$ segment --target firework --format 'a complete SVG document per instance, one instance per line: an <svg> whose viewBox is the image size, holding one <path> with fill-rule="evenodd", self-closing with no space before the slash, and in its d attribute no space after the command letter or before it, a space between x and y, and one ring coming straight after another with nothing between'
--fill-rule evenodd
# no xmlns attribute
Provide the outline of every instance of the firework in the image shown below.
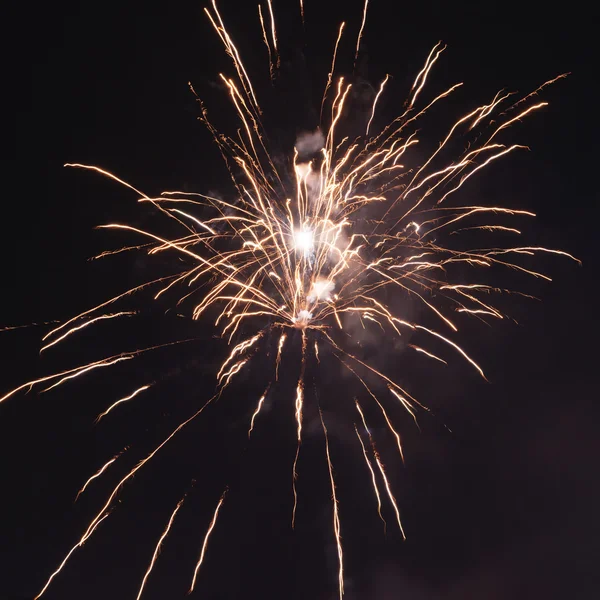
<svg viewBox="0 0 600 600"><path fill-rule="evenodd" d="M381 412L403 458L401 438L388 413L391 403L402 406L416 421L418 410L427 408L390 376L353 352L347 324L356 320L379 335L401 336L403 332L418 332L465 360L485 379L483 369L458 341L458 312L482 319L502 319L506 316L489 300L493 293L506 291L479 280L476 273L492 267L509 268L546 281L550 277L518 262L524 257L546 252L577 260L567 252L525 245L456 249L440 240L469 229L504 236L521 234L517 227L506 227L504 218L525 219L536 215L517 208L453 203L458 191L482 169L525 146L502 144L500 132L547 104L529 102L551 80L515 103L507 103L511 95L501 93L453 122L435 151L417 167L406 166L417 143L416 121L461 87L460 82L425 102L427 78L446 47L436 43L416 78L402 114L377 131L376 108L390 76L381 81L360 136L344 137L337 133L347 115L353 85L335 74L338 49L345 27L342 22L333 49L331 69L324 79L319 148L307 162L295 148L284 168L271 154L257 94L242 59L214 2L206 13L232 62L236 77L220 76L239 121L239 137L228 137L217 131L199 98L203 119L228 166L236 191L230 199L173 191L152 197L100 167L78 164L66 166L92 170L125 186L181 229L181 236L169 237L120 223L101 226L126 232L141 240L136 247L152 255L169 251L192 265L174 275L149 281L102 303L53 328L44 338L44 351L99 322L135 315L130 311L105 312L133 293L152 290L155 301L168 291L178 292L177 306L195 320L214 314L216 328L231 348L216 372L216 394L184 421L118 483L80 538L37 596L42 595L76 549L84 544L107 517L123 485L241 374L252 368L260 348L274 356L272 374L253 411L247 434L250 438L267 396L274 393L288 336L301 337L301 357L294 401L297 447L291 470L293 493L292 526L297 509L297 464L302 442L306 362L320 363L319 349L326 348ZM404 535L400 512L361 405L357 401L355 430L370 474L381 521L382 486L394 510L399 531ZM41 386L44 392L92 371L132 359L163 346L156 346L115 355L28 382L0 397L1 403L20 390ZM258 19L267 51L271 79L281 66L275 14L269 0L265 10L259 6ZM412 299L439 322L439 331L396 313L386 298L389 289ZM321 413L333 502L333 525L339 560L339 597L343 595L343 554L337 496L326 425ZM191 584L192 591L226 495L221 496L207 530ZM162 544L183 501L178 502L157 544L138 594L140 598ZM126 394L98 416L98 420L151 387L152 381ZM448 159L459 138L476 129L479 135L462 152ZM451 359L411 343L407 348L444 365ZM473 283L453 282L453 266L468 266ZM359 54L369 8L366 0L356 41L354 63ZM115 456L87 481L80 493L117 460ZM300 11L304 24L305 8L301 0Z"/></svg>

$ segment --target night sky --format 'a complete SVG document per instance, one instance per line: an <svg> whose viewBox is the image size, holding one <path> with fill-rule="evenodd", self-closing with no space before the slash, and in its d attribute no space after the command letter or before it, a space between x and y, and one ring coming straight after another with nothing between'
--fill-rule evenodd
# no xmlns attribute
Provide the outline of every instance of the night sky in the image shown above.
<svg viewBox="0 0 600 600"><path fill-rule="evenodd" d="M436 415L420 414L420 432L409 416L397 415L406 453L406 466L394 458L393 439L376 430L408 535L403 543L387 505L388 533L384 536L348 408L359 388L335 369L310 372L329 428L340 503L348 600L453 600L590 599L600 597L600 507L597 280L598 273L597 110L593 17L583 3L408 3L371 0L361 59L352 76L353 43L361 20L361 1L305 0L306 34L302 34L297 0L274 0L283 59L278 91L272 91L254 2L224 1L218 4L230 32L265 96L275 146L289 153L298 134L313 128L339 22L347 20L348 36L340 69L366 88L378 86L387 73L394 75L380 112L386 122L398 115L413 79L434 44L441 39L449 46L432 73L430 96L461 80L466 85L427 122L437 132L502 89L526 93L560 73L572 74L541 94L551 105L509 132L506 139L532 148L497 164L462 193L464 203L499 203L539 214L525 231L527 244L561 248L581 258L583 266L559 257L541 257L535 265L554 279L551 284L516 277L515 286L542 299L502 298L501 308L515 319L487 325L465 319L461 332L491 381L487 384L457 359L446 369L400 355L385 362ZM19 40L5 52L15 77L6 90L15 107L4 117L14 125L3 177L2 285L0 327L63 320L169 268L174 257L149 258L141 252L91 262L87 258L133 241L121 233L93 229L101 223L126 222L138 227L155 225L134 193L92 173L62 168L67 161L99 165L152 195L172 189L232 194L231 182L214 142L198 119L199 107L187 85L191 80L217 126L231 133L232 113L217 75L234 71L198 1L153 3L132 1L117 3L62 2L24 8L4 21ZM47 600L121 600L134 599L157 540L179 498L188 494L143 596L147 600L184 598L213 509L226 486L230 488L192 598L329 600L337 597L337 558L332 528L329 482L314 392L307 395L306 433L299 464L297 529L291 531L291 467L296 448L293 405L296 370L293 352L249 444L247 422L264 387L263 360L124 487L112 514L48 589ZM195 341L97 373L45 394L22 393L0 405L0 599L32 599L94 516L118 480L213 393L215 365L224 348L209 323L192 322L146 304L139 318L88 330L41 359L37 353L47 324L0 333L2 392L33 378L139 346L193 337ZM148 381L157 382L152 391L94 425L95 416L113 401ZM117 463L74 504L78 489L107 459L128 447ZM420 136L429 148L439 141L424 129Z"/></svg>

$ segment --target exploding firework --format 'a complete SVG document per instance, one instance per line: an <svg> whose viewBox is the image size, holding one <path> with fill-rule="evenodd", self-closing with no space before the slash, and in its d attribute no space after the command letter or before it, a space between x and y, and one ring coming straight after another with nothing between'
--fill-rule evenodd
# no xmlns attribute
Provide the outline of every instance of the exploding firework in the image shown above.
<svg viewBox="0 0 600 600"><path fill-rule="evenodd" d="M284 166L272 156L258 95L215 2L205 12L233 63L235 77L220 76L240 123L237 138L219 133L199 97L203 121L220 149L236 189L229 199L174 191L151 197L113 174L93 165L71 164L67 166L92 170L123 185L180 229L181 235L168 236L123 224L103 225L138 236L144 242L132 247L152 255L169 252L184 259L185 270L147 282L106 301L57 326L44 337L43 352L76 336L79 330L135 313L113 308L133 293L152 290L154 301L169 292L178 294L176 306L195 320L214 315L215 326L231 348L216 371L216 393L119 481L87 528L36 597L40 598L77 548L82 546L106 519L122 487L241 374L252 368L261 349L274 360L262 395L256 399L248 429L250 438L268 395L276 393L282 356L290 346L290 338L299 337L301 350L294 402L297 449L291 469L294 504L291 510L292 526L297 512L296 469L302 441L307 361L320 362L319 353L324 347L357 382L357 387L381 414L403 459L402 440L389 414L391 403L400 404L415 420L418 410L427 408L389 374L353 350L350 323L358 322L379 336L400 336L409 332L436 342L434 349L412 344L406 346L428 359L447 364L448 357L438 347L457 354L485 378L481 365L459 344L456 312L486 320L506 318L490 299L494 293L507 292L475 274L495 267L512 269L545 281L550 278L518 260L543 252L575 258L566 252L527 245L499 245L470 249L450 244L450 234L472 230L506 237L520 235L518 227L506 225L508 217L518 220L536 216L529 211L506 207L454 203L458 191L488 165L525 146L502 144L501 132L547 104L534 98L553 79L514 103L510 93L501 93L458 119L448 129L435 150L415 168L412 154L419 143L416 122L461 86L459 82L425 102L427 78L446 47L436 43L416 77L402 113L384 128L376 129L377 107L389 78L384 79L375 93L363 131L354 137L338 134L348 116L352 84L335 75L338 48L346 27L342 23L335 42L330 71L324 79L320 129L311 139L310 160L296 147ZM356 400L356 433L370 475L380 517L383 499L392 504L399 532L404 536L400 512L361 404ZM1 403L20 390L41 386L46 391L98 369L129 361L160 346L155 346L104 358L28 382L0 397ZM339 597L344 596L343 554L337 492L326 424L320 413L331 488L333 523L339 561ZM269 1L258 15L272 78L281 66L275 14ZM436 329L397 312L389 301L390 292L410 298L440 323ZM208 543L226 496L222 495L215 508L190 585L193 592ZM140 598L163 543L184 500L175 507L160 538L139 589ZM150 382L124 395L98 415L98 421L152 386ZM355 46L354 62L358 56L367 17L367 0ZM471 135L464 151L455 155L456 139ZM100 476L119 458L115 455L84 484ZM455 274L462 265L473 275L470 283ZM305 7L299 2L303 23Z"/></svg>

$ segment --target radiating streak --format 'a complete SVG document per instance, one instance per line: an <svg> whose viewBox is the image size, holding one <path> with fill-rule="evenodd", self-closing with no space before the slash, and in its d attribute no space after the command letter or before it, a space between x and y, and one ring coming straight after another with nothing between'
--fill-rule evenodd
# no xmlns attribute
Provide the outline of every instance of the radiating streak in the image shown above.
<svg viewBox="0 0 600 600"><path fill-rule="evenodd" d="M437 204L441 204L447 197L456 191L471 177L490 163L500 157L509 153L516 149L527 149L527 146L517 145L515 144L496 154L495 154L479 165L466 175L462 177L458 185L453 188L444 194L437 202Z"/></svg>
<svg viewBox="0 0 600 600"><path fill-rule="evenodd" d="M231 380L235 375L239 373L242 368L248 361L247 359L240 361L232 366L228 371L222 374L218 381L222 386L224 388L228 386ZM224 384L221 383L225 380Z"/></svg>
<svg viewBox="0 0 600 600"><path fill-rule="evenodd" d="M434 359L447 365L446 361L431 353L427 351L422 348L412 344L409 344L409 346L418 352L422 353L429 357Z"/></svg>
<svg viewBox="0 0 600 600"><path fill-rule="evenodd" d="M333 514L333 524L339 563L338 578L339 598L342 600L344 592L343 563L343 550L341 542L340 524L338 508L338 502L333 472L333 467L330 456L328 435L321 410L319 409L320 418L325 437L326 445L326 455L329 473L332 494Z"/></svg>
<svg viewBox="0 0 600 600"><path fill-rule="evenodd" d="M130 360L135 357L131 355L125 355L109 361L100 361L80 369L76 372L66 376L61 379L57 382L42 390L42 392L46 392L62 384L66 381L80 376L92 370L99 368L111 366L119 362L126 360Z"/></svg>
<svg viewBox="0 0 600 600"><path fill-rule="evenodd" d="M341 363L355 376L379 407L390 430L396 439L401 459L404 463L404 456L400 437L398 433L394 428L384 407L376 396L363 379L358 374L358 373L343 360L338 357ZM355 403L359 412L363 417L359 403L355 399Z"/></svg>
<svg viewBox="0 0 600 600"><path fill-rule="evenodd" d="M392 492L390 487L389 482L385 473L384 467L377 452L374 453L375 457L378 467L383 478L387 493L395 512L398 525L403 539L407 539L405 533L401 520L399 509L397 505L397 502Z"/></svg>
<svg viewBox="0 0 600 600"><path fill-rule="evenodd" d="M485 256L497 255L511 253L526 253L532 255L536 252L544 252L564 256L571 259L580 264L582 262L574 256L566 252L558 250L545 248L541 247L520 247L518 248L512 248L487 252Z"/></svg>
<svg viewBox="0 0 600 600"><path fill-rule="evenodd" d="M503 231L520 235L522 232L516 228L512 228L498 225L481 225L477 226L462 228L451 232L451 234L457 234L460 232L472 230L499 231Z"/></svg>
<svg viewBox="0 0 600 600"><path fill-rule="evenodd" d="M134 476L144 465L154 457L159 450L163 447L183 428L201 414L206 407L213 401L216 396L213 396L195 413L189 418L183 422L166 438L144 459L139 463L124 477L119 482L110 494L108 499L100 510L90 523L79 541L67 555L58 568L51 576L40 593L34 600L37 600L46 591L52 580L62 569L65 566L73 551L87 541L99 524L109 513L106 512L109 508L117 494L127 480Z"/></svg>
<svg viewBox="0 0 600 600"><path fill-rule="evenodd" d="M156 546L149 566L143 578L136 600L140 600L144 587L149 576L158 557L162 544L167 536L177 513L184 502L184 497L178 503L172 513L165 529L159 539Z"/></svg>
<svg viewBox="0 0 600 600"><path fill-rule="evenodd" d="M539 109L548 105L548 102L541 102L528 108L520 113L520 114L499 126L490 137L488 140L488 143L503 129L507 128L513 123L519 120L526 115L531 112Z"/></svg>
<svg viewBox="0 0 600 600"><path fill-rule="evenodd" d="M414 325L418 329L423 330L437 337L453 347L470 363L474 366L483 378L488 381L483 371L479 365L472 359L467 355L465 351L456 344L447 338L436 332L420 325Z"/></svg>
<svg viewBox="0 0 600 600"><path fill-rule="evenodd" d="M221 367L216 376L218 380L220 380L224 370L226 367L236 356L241 354L251 347L259 340L262 335L262 332L260 332L251 338L240 343L234 347L230 354L227 358L223 363Z"/></svg>
<svg viewBox="0 0 600 600"><path fill-rule="evenodd" d="M358 402L355 402L356 407L361 417L364 426L369 436L374 456L385 485L388 497L394 509L396 516L399 529L403 538L406 539L405 533L402 525L399 511L396 500L391 490L385 471L383 464L377 451L368 426L363 412Z"/></svg>
<svg viewBox="0 0 600 600"><path fill-rule="evenodd" d="M174 212L180 214L185 217L190 219L198 225L206 230L213 235L217 235L215 231L203 222L185 212L178 209L170 209L170 212Z"/></svg>
<svg viewBox="0 0 600 600"><path fill-rule="evenodd" d="M355 54L355 65L357 60L361 41L366 21L367 13L368 6L369 0L365 0L363 12L363 16L361 25L357 39L357 42Z"/></svg>
<svg viewBox="0 0 600 600"><path fill-rule="evenodd" d="M537 88L532 92L525 96L515 103L515 104L505 111L505 113L515 108L528 100L533 96L538 94L541 90L550 85L556 82L569 76L572 73L568 72L560 75L544 83Z"/></svg>
<svg viewBox="0 0 600 600"><path fill-rule="evenodd" d="M55 576L58 575L63 568L66 564L68 560L78 547L82 547L83 545L103 520L109 516L109 513L106 513L100 518L95 522L94 527L90 530L88 534L82 538L76 545L72 547L63 560L55 572L53 572L42 589L37 596L35 596L33 600L37 600L45 593Z"/></svg>
<svg viewBox="0 0 600 600"><path fill-rule="evenodd" d="M306 333L304 329L302 332L302 347L301 370L296 390L295 411L295 415L297 427L297 447L292 472L292 484L294 500L292 514L292 519L290 523L294 529L297 506L297 496L296 481L298 476L297 471L297 465L302 439L302 425L304 394L304 376L306 361Z"/></svg>
<svg viewBox="0 0 600 600"><path fill-rule="evenodd" d="M366 463L371 474L372 482L374 491L377 501L377 506L378 514L384 525L384 533L386 532L387 526L386 522L382 515L381 510L382 506L381 501L379 490L377 484L375 473L372 466L371 462L367 454L366 449L359 432L355 424L355 431L359 440L363 453Z"/></svg>
<svg viewBox="0 0 600 600"><path fill-rule="evenodd" d="M287 335L283 332L279 340L277 353L276 364L276 382L278 379L278 375L280 363L281 359L282 351Z"/></svg>
<svg viewBox="0 0 600 600"><path fill-rule="evenodd" d="M112 404L107 410L102 413L96 418L96 422L98 422L105 416L114 408L118 405L124 402L128 401L132 399L144 390L149 389L150 385L144 385L133 392L128 396L121 399Z"/></svg>
<svg viewBox="0 0 600 600"><path fill-rule="evenodd" d="M26 388L32 389L34 385L55 379L63 375L81 372L85 367L99 365L105 361L101 360L91 364L73 368L71 369L30 381L15 388L0 398L0 403L4 401L16 393ZM127 355L130 359L131 356Z"/></svg>
<svg viewBox="0 0 600 600"><path fill-rule="evenodd" d="M267 0L271 21L271 32L273 41L274 51L277 58L277 67L279 67L280 62L278 49L277 44L277 38L275 26L275 20L271 0Z"/></svg>
<svg viewBox="0 0 600 600"><path fill-rule="evenodd" d="M83 486L78 492L75 500L76 502L80 495L84 492L91 481L99 477L112 463L116 461L119 457L121 453L116 455L108 461L94 474L87 480Z"/></svg>
<svg viewBox="0 0 600 600"><path fill-rule="evenodd" d="M194 338L156 345L130 352L123 353L86 364L30 381L20 385L4 395L0 399L0 403L7 399L16 393L26 388L32 389L35 385L49 381L63 376L67 376L58 382L47 388L41 391L45 392L69 379L74 378L89 371L99 367L112 365L122 361L131 359L141 354L154 350L192 341L198 341Z"/></svg>
<svg viewBox="0 0 600 600"><path fill-rule="evenodd" d="M41 323L33 322L29 323L25 325L7 326L0 328L0 333L8 331L11 331L26 328L33 327L50 324L54 324L60 322L57 320L50 320L52 321L40 322Z"/></svg>
<svg viewBox="0 0 600 600"><path fill-rule="evenodd" d="M296 391L295 412L296 419L297 425L297 440L300 442L302 438L302 420L303 398L304 391L303 390L303 384L299 380Z"/></svg>
<svg viewBox="0 0 600 600"><path fill-rule="evenodd" d="M82 313L73 317L46 334L42 339L45 340L69 325L76 320L89 314L99 309L103 308L120 300L126 296L130 295L153 284L172 278L177 276L169 276L167 277L159 278L142 284L131 289Z"/></svg>
<svg viewBox="0 0 600 600"><path fill-rule="evenodd" d="M255 420L259 413L262 407L270 386L270 384L260 398L256 409L251 418L251 422L248 434L249 439L252 431L253 431L254 425Z"/></svg>
<svg viewBox="0 0 600 600"><path fill-rule="evenodd" d="M334 74L338 47L345 26L345 22L341 22L339 30L337 39L334 48L331 65L323 95L322 100L320 116L320 122L322 119L323 108L327 94L327 93L331 84L333 74Z"/></svg>
<svg viewBox="0 0 600 600"><path fill-rule="evenodd" d="M274 71L270 44L268 40L263 17L261 5L258 5L259 18L263 35L263 40L266 46L268 51L269 63L269 69L271 80L274 76Z"/></svg>
<svg viewBox="0 0 600 600"><path fill-rule="evenodd" d="M224 501L227 490L226 490L221 497L217 505L212 519L204 539L202 547L200 556L195 568L190 589L188 592L189 595L193 591L195 586L198 573L201 566L204 560L207 547L210 536L216 524L219 512Z"/></svg>
<svg viewBox="0 0 600 600"><path fill-rule="evenodd" d="M69 167L78 168L95 171L115 181L132 190L149 201L152 201L148 196L130 184L107 171L96 166L88 165L77 163L65 163L63 167Z"/></svg>
<svg viewBox="0 0 600 600"><path fill-rule="evenodd" d="M470 206L468 207L460 207L467 212L465 212L440 225L433 228L424 233L422 237L428 236L429 235L437 230L463 219L480 212L484 212L500 213L512 215L519 215L536 217L535 213L520 210L501 208L503 207L492 207ZM457 209L448 209L452 211Z"/></svg>
<svg viewBox="0 0 600 600"><path fill-rule="evenodd" d="M414 106L418 96L422 90L425 84L429 72L434 64L437 60L441 53L445 50L445 46L438 50L434 57L432 58L433 54L441 44L439 42L432 50L427 60L426 64L422 70L417 77L413 85L413 89L417 87L416 91L414 93L410 102L409 107ZM417 88L418 81L419 83Z"/></svg>
<svg viewBox="0 0 600 600"><path fill-rule="evenodd" d="M298 456L300 456L300 445L302 442L302 408L304 393L301 382L298 382L298 385L296 389L296 414L297 434L296 454L292 468L292 490L294 494L294 506L292 510L292 529L294 528L296 521L296 509L298 506L298 494L296 488L296 479L298 479L298 473L297 469L298 461Z"/></svg>
<svg viewBox="0 0 600 600"><path fill-rule="evenodd" d="M151 247L154 244L150 243L140 244L133 246L126 246L115 250L109 251L104 251L99 254L94 256L89 259L90 261L99 259L118 254L132 250L139 250L143 248Z"/></svg>
<svg viewBox="0 0 600 600"><path fill-rule="evenodd" d="M335 348L346 356L364 367L384 381L387 382L390 389L397 389L410 398L410 400L414 402L423 409L429 411L427 407L419 402L412 396L409 394L396 383L388 377L379 371L378 371L363 361L345 351L338 345L335 342L325 331L324 334L329 340Z"/></svg>
<svg viewBox="0 0 600 600"><path fill-rule="evenodd" d="M370 127L375 114L375 111L377 103L389 78L389 74L388 76L387 73L385 78L382 82L379 90L374 100L372 108L371 116L368 122L366 130L366 134L368 137Z"/></svg>
<svg viewBox="0 0 600 600"><path fill-rule="evenodd" d="M134 187L130 184L107 171L96 166L88 165L77 163L65 163L64 167L80 168L95 171L131 189L140 195L147 201L152 203L157 209L165 214L174 218L166 211L152 198ZM175 218L178 222L182 224L179 220Z"/></svg>
<svg viewBox="0 0 600 600"><path fill-rule="evenodd" d="M210 12L207 8L204 9L215 30L221 39L227 51L233 62L241 82L248 95L252 100L258 111L259 109L258 102L249 78L241 60L237 49L226 30L216 5L216 1L213 0L212 5L220 25L220 28L213 18Z"/></svg>
<svg viewBox="0 0 600 600"><path fill-rule="evenodd" d="M80 325L69 330L61 336L57 338L52 342L45 345L40 349L40 353L58 343L73 333L86 327L101 320L105 320L127 315L127 316L137 314L133 311L125 311L112 314L101 315L90 320Z"/></svg>

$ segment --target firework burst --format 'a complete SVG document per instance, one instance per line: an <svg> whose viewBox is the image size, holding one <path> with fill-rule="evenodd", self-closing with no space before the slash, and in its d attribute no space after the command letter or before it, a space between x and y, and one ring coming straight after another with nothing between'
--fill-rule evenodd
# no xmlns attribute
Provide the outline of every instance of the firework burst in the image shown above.
<svg viewBox="0 0 600 600"><path fill-rule="evenodd" d="M477 273L492 267L509 268L546 281L550 277L518 262L524 257L546 252L577 260L566 252L527 245L506 246L501 241L485 248L457 249L448 242L451 234L473 229L505 237L520 235L519 225L505 225L507 216L517 221L535 216L529 211L506 207L454 203L458 191L487 166L525 146L501 143L501 132L547 104L533 101L541 88L513 103L509 93L501 93L453 122L433 153L415 168L412 153L419 143L416 122L461 86L460 82L426 101L426 80L446 47L436 43L416 77L402 113L379 131L376 126L377 106L390 77L381 81L360 136L348 137L337 133L348 116L352 84L336 74L336 60L345 25L339 26L330 71L324 79L318 144L309 161L295 148L284 167L272 156L257 92L214 1L206 13L233 64L235 76L220 76L240 124L237 137L228 137L214 128L204 104L200 103L203 121L211 133L231 173L236 192L228 199L174 191L151 197L100 167L78 164L66 165L94 171L129 188L143 205L149 205L180 228L181 235L171 237L119 223L102 226L131 234L149 255L170 252L191 266L172 275L147 282L86 311L51 330L44 338L43 352L76 336L81 329L134 314L112 308L126 297L140 291L152 291L155 300L167 293L177 293L177 307L195 320L209 316L230 348L216 372L216 393L118 482L83 534L37 596L42 595L76 549L83 545L107 517L122 487L213 400L221 395L238 375L251 369L261 349L274 358L264 393L256 401L247 431L250 438L268 395L276 393L282 356L290 346L288 338L298 336L302 344L295 398L297 449L291 471L294 500L290 518L295 522L297 465L302 443L306 364L313 359L318 365L320 349L326 348L380 411L403 459L402 440L388 413L391 403L400 404L414 419L425 406L391 376L353 351L348 323L357 321L377 335L400 336L409 331L436 342L435 351L411 343L407 348L444 365L454 352L485 378L483 368L459 343L457 312L489 320L506 318L490 299L495 292L506 292L478 278ZM356 401L356 432L371 478L380 518L384 497L392 504L399 532L404 536L400 512L361 405ZM1 403L20 390L41 387L44 392L92 371L134 359L160 345L108 357L25 383L0 398ZM273 79L281 65L275 15L270 1L257 13L264 43L268 48L269 72ZM332 494L333 525L339 560L339 597L343 597L343 556L338 500L326 424L321 415ZM436 329L397 313L387 299L391 291L416 301L440 323ZM176 505L159 540L138 593L140 599L161 546L184 500ZM215 508L191 582L192 591L225 495ZM151 382L125 393L98 416L98 420L150 388ZM462 153L446 158L460 137L478 131ZM367 0L354 48L356 63L367 18ZM118 459L115 455L85 483L80 493ZM469 266L472 282L454 276L456 266ZM437 348L445 346L448 352L441 357ZM304 3L299 3L304 23Z"/></svg>

